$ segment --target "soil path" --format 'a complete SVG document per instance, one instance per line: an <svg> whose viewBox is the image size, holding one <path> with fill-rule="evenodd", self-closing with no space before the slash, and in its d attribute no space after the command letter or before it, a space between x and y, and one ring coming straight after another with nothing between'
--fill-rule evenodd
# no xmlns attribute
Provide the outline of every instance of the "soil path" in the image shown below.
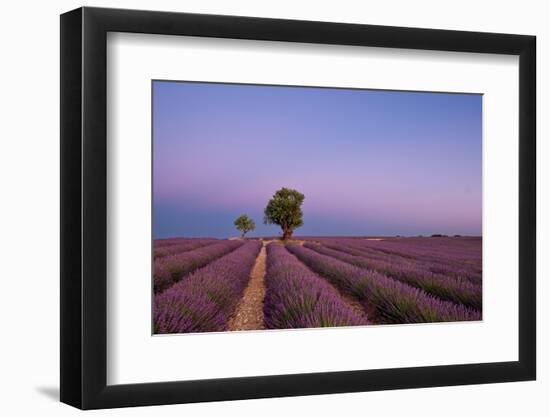
<svg viewBox="0 0 550 417"><path fill-rule="evenodd" d="M372 324L376 322L374 318L375 314L374 315L375 310L371 308L367 309L364 309L362 304L358 300L358 299L352 296L345 294L339 290L333 285L330 283L333 287L340 295L346 304L347 303L365 322L369 322L366 324Z"/></svg>
<svg viewBox="0 0 550 417"><path fill-rule="evenodd" d="M251 277L248 285L234 315L229 323L229 331L250 330L260 330L265 328L264 324L263 303L265 292L264 280L266 269L266 250L264 242L251 273Z"/></svg>

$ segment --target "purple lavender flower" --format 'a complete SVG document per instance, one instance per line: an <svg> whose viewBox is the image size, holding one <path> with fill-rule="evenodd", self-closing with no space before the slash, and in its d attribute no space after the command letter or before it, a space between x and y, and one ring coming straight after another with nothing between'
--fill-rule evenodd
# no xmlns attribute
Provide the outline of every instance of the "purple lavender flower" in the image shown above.
<svg viewBox="0 0 550 417"><path fill-rule="evenodd" d="M153 313L154 319L154 334L171 333L208 332L226 330L228 322L243 294L249 280L251 271L261 247L260 241L251 241L244 244L234 251L212 262L206 266L194 272L162 293L155 296Z"/></svg>
<svg viewBox="0 0 550 417"><path fill-rule="evenodd" d="M217 242L217 240L211 239L182 239L176 243L169 245L163 245L157 248L154 242L154 247L153 254L155 259L161 258L167 256L185 252L213 244Z"/></svg>
<svg viewBox="0 0 550 417"><path fill-rule="evenodd" d="M272 243L267 246L267 271L265 279L266 291L264 303L264 318L266 327L273 329L324 327L347 326L368 324L366 314L361 314L345 303L339 293L329 284L306 267L292 255L281 245Z"/></svg>
<svg viewBox="0 0 550 417"><path fill-rule="evenodd" d="M155 293L161 292L180 280L186 275L193 271L206 265L212 261L238 248L243 245L243 241L228 240L217 243L185 252L164 257L156 260L154 264L154 289Z"/></svg>
<svg viewBox="0 0 550 417"><path fill-rule="evenodd" d="M472 284L469 280L460 280L440 274L435 274L422 268L417 266L414 262L392 262L375 259L365 256L359 256L354 254L346 253L346 249L335 250L318 244L306 243L304 246L324 255L330 256L358 267L376 271L415 287L422 289L427 292L445 300L463 304L478 310L482 309L482 291L481 286Z"/></svg>
<svg viewBox="0 0 550 417"><path fill-rule="evenodd" d="M378 315L377 320L389 323L407 323L481 320L481 312L463 305L441 300L432 296L422 290L413 287L374 271L365 270L328 256L320 254L310 249L297 245L287 245L288 249L313 270L328 279L341 289L358 298L366 309L375 308Z"/></svg>

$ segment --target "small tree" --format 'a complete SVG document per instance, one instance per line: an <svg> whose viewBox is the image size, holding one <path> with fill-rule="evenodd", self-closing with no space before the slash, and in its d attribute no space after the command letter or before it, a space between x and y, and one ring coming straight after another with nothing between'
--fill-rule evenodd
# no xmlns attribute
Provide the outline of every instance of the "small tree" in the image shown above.
<svg viewBox="0 0 550 417"><path fill-rule="evenodd" d="M282 228L283 234L283 240L291 238L294 230L303 225L303 214L301 208L305 196L296 190L286 188L282 188L276 192L268 203L264 211L264 224L277 224Z"/></svg>
<svg viewBox="0 0 550 417"><path fill-rule="evenodd" d="M255 222L245 214L244 214L240 216L233 222L236 227L241 233L241 238L244 238L245 234L250 231L253 231L255 228Z"/></svg>

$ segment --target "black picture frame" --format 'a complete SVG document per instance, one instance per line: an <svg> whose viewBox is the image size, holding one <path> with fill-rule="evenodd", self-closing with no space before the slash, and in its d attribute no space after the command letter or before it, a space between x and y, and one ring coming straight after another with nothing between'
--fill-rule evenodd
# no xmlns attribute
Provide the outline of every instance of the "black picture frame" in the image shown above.
<svg viewBox="0 0 550 417"><path fill-rule="evenodd" d="M61 401L81 409L89 409L290 396L534 380L536 376L536 114L536 38L531 36L380 26L225 16L95 8L84 7L61 15L61 367ZM107 386L107 303L106 267L107 223L107 180L106 41L108 32L122 32L345 45L518 55L519 62L519 361L505 362L266 376Z"/></svg>

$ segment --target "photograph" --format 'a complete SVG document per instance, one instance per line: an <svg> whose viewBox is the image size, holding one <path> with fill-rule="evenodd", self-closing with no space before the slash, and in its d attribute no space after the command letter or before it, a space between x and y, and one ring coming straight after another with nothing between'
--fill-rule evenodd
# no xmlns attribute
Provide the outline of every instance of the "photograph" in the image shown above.
<svg viewBox="0 0 550 417"><path fill-rule="evenodd" d="M152 80L151 112L152 122L152 331L153 335L215 332L256 331L483 321L482 232L482 204L483 94L330 87L253 84L175 80Z"/></svg>

